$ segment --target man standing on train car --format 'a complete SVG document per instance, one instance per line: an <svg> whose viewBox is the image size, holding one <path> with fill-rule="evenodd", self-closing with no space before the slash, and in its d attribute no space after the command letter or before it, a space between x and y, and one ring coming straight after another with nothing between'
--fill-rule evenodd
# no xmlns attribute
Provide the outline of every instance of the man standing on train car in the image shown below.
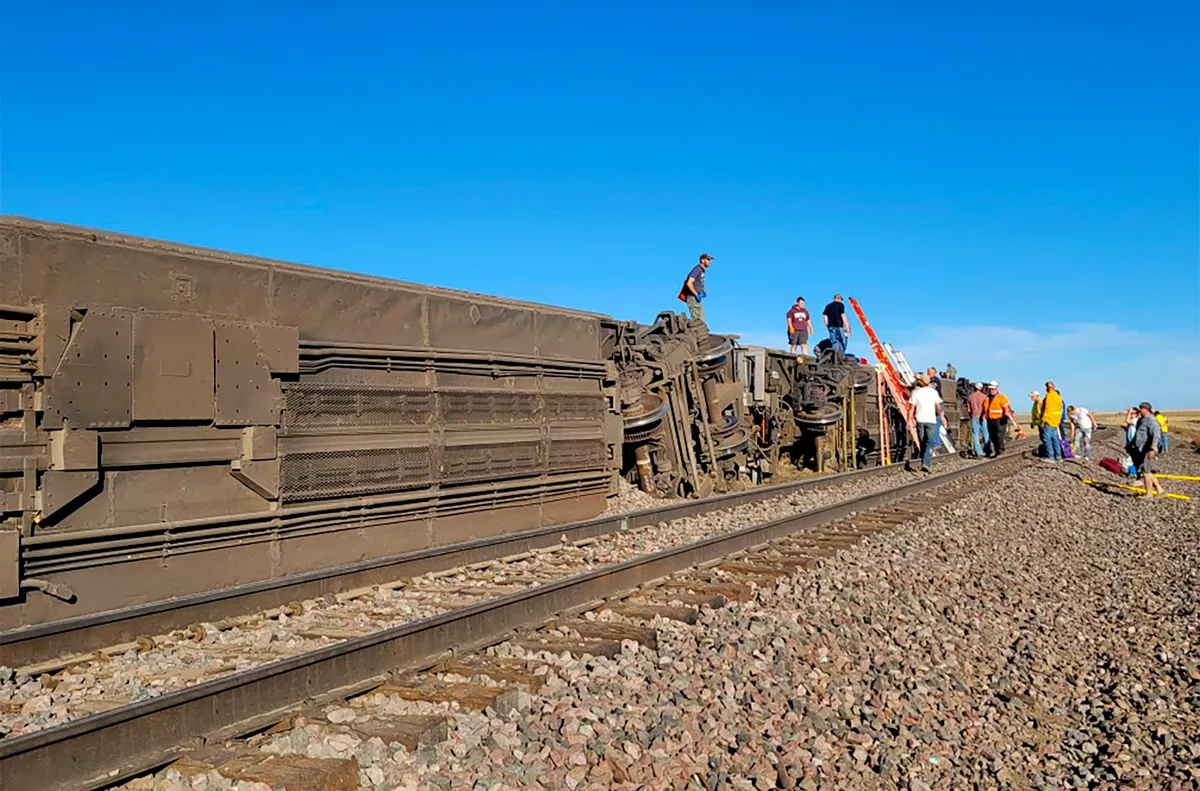
<svg viewBox="0 0 1200 791"><path fill-rule="evenodd" d="M797 297L795 303L787 313L788 336L792 355L796 355L797 346L800 346L800 357L808 356L807 342L812 328L810 312L805 308L805 301L803 297Z"/></svg>
<svg viewBox="0 0 1200 791"><path fill-rule="evenodd" d="M711 255L705 253L700 256L698 264L691 270L686 278L678 296L680 300L685 302L688 306L690 318L697 321L704 321L704 313L701 301L706 297L705 284L705 270L710 266L713 259Z"/></svg>
<svg viewBox="0 0 1200 791"><path fill-rule="evenodd" d="M832 347L844 356L846 351L848 340L851 334L850 324L846 315L845 308L840 294L835 294L832 301L825 308L823 312L824 323L827 328Z"/></svg>

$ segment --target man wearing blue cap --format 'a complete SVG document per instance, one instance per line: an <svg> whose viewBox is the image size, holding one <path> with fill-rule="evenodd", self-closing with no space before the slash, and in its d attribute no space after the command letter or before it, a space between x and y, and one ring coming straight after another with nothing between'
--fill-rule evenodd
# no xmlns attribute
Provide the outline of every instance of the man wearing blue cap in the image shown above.
<svg viewBox="0 0 1200 791"><path fill-rule="evenodd" d="M687 304L691 320L704 321L704 313L701 301L706 297L705 284L705 271L711 264L713 257L706 252L699 257L699 262L689 273L678 295L679 299Z"/></svg>

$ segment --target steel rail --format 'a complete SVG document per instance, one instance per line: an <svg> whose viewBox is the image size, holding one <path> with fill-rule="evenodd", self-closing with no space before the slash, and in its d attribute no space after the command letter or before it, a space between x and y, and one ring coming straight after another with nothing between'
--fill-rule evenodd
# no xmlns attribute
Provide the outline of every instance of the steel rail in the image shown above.
<svg viewBox="0 0 1200 791"><path fill-rule="evenodd" d="M556 545L564 538L576 541L662 522L709 513L800 492L832 487L850 481L872 479L899 468L896 464L824 476L803 481L771 485L658 507L435 547L258 582L0 632L0 650L8 667L18 667L59 657L85 653L147 635L161 634L197 623L218 621L300 601L463 565L489 561Z"/></svg>
<svg viewBox="0 0 1200 791"><path fill-rule="evenodd" d="M290 709L316 698L368 690L391 673L426 669L453 651L501 642L519 628L537 625L556 615L636 588L643 583L797 532L803 531L984 472L1004 463L1019 466L1028 452L990 460L841 502L693 542L396 627L65 724L55 728L0 741L0 772L5 788L68 791L97 788L165 764L187 746L205 738L234 736L267 726Z"/></svg>
<svg viewBox="0 0 1200 791"><path fill-rule="evenodd" d="M576 541L662 522L709 513L800 492L832 487L850 481L871 479L898 468L894 464L829 475L803 481L771 485L674 504L435 547L258 582L0 632L0 650L8 667L17 667L59 657L84 653L147 635L160 634L201 622L214 622L299 601L463 565L489 561L555 545L563 539Z"/></svg>

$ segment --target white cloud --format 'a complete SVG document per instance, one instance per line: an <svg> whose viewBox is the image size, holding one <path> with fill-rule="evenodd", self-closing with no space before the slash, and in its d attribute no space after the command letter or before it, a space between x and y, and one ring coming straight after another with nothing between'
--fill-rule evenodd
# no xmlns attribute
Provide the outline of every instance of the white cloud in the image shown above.
<svg viewBox="0 0 1200 791"><path fill-rule="evenodd" d="M890 339L916 369L932 365L941 370L949 360L961 375L979 379L997 379L1015 404L1021 404L1030 390L1043 390L1046 379L1053 380L1068 400L1099 409L1117 409L1145 399L1165 409L1200 408L1200 338L1127 329L1114 324L1076 323L1036 330L992 325L918 327ZM740 334L742 344L786 348L786 338L782 333L750 330ZM865 338L855 332L851 351L864 352Z"/></svg>

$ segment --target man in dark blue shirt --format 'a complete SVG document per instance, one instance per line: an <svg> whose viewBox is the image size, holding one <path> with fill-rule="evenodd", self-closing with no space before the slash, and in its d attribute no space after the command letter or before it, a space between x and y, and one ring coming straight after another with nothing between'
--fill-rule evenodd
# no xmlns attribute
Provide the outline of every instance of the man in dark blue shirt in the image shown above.
<svg viewBox="0 0 1200 791"><path fill-rule="evenodd" d="M833 347L841 354L845 354L848 340L851 333L850 326L840 294L835 294L832 302L827 305L823 312L824 321L829 333L829 339Z"/></svg>
<svg viewBox="0 0 1200 791"><path fill-rule="evenodd" d="M689 273L678 295L679 299L687 304L691 320L704 321L704 313L701 301L706 296L705 287L705 270L710 266L713 259L711 255L704 253L699 257L699 263Z"/></svg>

